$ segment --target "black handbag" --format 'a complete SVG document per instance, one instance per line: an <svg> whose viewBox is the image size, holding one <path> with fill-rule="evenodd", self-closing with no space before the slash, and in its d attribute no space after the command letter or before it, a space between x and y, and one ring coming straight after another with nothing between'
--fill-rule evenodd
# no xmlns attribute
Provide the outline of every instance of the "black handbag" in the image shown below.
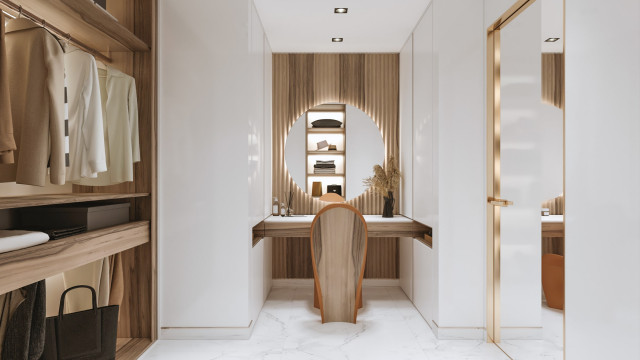
<svg viewBox="0 0 640 360"><path fill-rule="evenodd" d="M46 318L46 327L44 352L41 359L46 360L115 360L117 333L119 305L115 305L97 308L96 293L92 287L85 285L79 285L67 289L61 296L58 316ZM92 309L63 315L65 297L68 292L79 288L86 288L92 291Z"/></svg>
<svg viewBox="0 0 640 360"><path fill-rule="evenodd" d="M327 185L327 193L335 193L341 196L342 196L342 186L340 185Z"/></svg>

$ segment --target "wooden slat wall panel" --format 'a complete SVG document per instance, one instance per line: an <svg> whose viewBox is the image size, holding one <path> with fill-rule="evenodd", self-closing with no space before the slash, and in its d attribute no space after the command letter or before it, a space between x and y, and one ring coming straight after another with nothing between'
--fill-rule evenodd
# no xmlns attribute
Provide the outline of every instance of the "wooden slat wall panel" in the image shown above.
<svg viewBox="0 0 640 360"><path fill-rule="evenodd" d="M563 215L564 213L564 196L562 195L552 199L548 200L542 203L542 208L548 208L549 210L549 214L552 215Z"/></svg>
<svg viewBox="0 0 640 360"><path fill-rule="evenodd" d="M316 54L314 57L314 104L320 104L340 101L339 95L340 93L340 64L339 57L334 54Z"/></svg>
<svg viewBox="0 0 640 360"><path fill-rule="evenodd" d="M542 102L564 109L564 53L542 53Z"/></svg>
<svg viewBox="0 0 640 360"><path fill-rule="evenodd" d="M273 244L273 278L313 278L313 272L311 259L309 238L275 238ZM365 278L392 279L398 278L398 238L369 238L368 242L367 257L365 271Z"/></svg>
<svg viewBox="0 0 640 360"><path fill-rule="evenodd" d="M399 79L399 54L273 54L273 171L272 194L282 200L291 187L294 191L293 208L297 214L316 214L320 209L321 203L307 194L293 182L285 163L284 154L285 142L289 131L296 119L310 108L327 102L340 102L358 107L373 119L381 131L385 148L385 158L398 157L398 113ZM301 242L275 238L273 250L273 278L285 277L289 278L304 277L307 271L307 262L298 262L296 254L301 255ZM388 246L386 251L391 251L368 263L365 277L397 277L397 265L397 247ZM381 214L384 199L371 191L368 191L348 202L364 214ZM396 214L399 205L396 200ZM305 258L311 260L308 254Z"/></svg>
<svg viewBox="0 0 640 360"><path fill-rule="evenodd" d="M369 238L368 241L367 257L365 271L365 278L398 278L398 238Z"/></svg>

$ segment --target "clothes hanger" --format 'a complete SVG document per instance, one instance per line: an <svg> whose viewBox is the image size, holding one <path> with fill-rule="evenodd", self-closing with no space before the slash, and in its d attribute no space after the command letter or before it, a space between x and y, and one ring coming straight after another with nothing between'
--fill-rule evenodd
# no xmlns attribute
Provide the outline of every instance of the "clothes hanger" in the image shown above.
<svg viewBox="0 0 640 360"><path fill-rule="evenodd" d="M96 64L98 69L107 70L107 67L102 61L96 60Z"/></svg>

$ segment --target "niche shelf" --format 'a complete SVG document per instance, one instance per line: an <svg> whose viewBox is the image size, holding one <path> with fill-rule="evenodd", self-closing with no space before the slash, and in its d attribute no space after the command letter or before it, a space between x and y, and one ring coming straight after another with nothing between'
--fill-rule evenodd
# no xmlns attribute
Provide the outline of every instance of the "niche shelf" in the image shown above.
<svg viewBox="0 0 640 360"><path fill-rule="evenodd" d="M342 186L342 196L345 197L346 193L346 104L325 104L314 107L305 113L305 124L306 131L305 135L306 163L306 177L305 181L307 193L311 193L313 178L326 178L327 181L321 180L322 186L322 194L327 194L327 186L336 183L329 180L331 178L340 178L340 183L336 184ZM317 174L313 173L313 169L314 161L321 160L320 156L327 156L329 160L332 156L338 156L342 157L342 169L338 166L335 174ZM342 121L342 127L338 128L314 128L311 123L320 118L330 118ZM330 145L336 145L339 150L309 150L309 146L313 146L316 141L322 139L320 135L327 135ZM337 143L333 142L338 138L342 139Z"/></svg>
<svg viewBox="0 0 640 360"><path fill-rule="evenodd" d="M333 151L322 150L318 151L307 151L307 155L345 155L345 151Z"/></svg>

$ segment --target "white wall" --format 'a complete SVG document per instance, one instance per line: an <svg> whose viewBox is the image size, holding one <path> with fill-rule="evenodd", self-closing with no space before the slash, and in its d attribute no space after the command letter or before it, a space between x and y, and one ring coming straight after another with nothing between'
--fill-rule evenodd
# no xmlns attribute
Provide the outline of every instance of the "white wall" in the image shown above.
<svg viewBox="0 0 640 360"><path fill-rule="evenodd" d="M264 104L265 74L264 61L265 51L263 30L251 1L221 1L189 0L180 2L159 0L158 107L159 146L158 167L159 324L161 338L194 338L247 337L263 296L262 268L268 246L251 247L251 226L262 218L266 209L265 178L269 178L265 158L265 108Z"/></svg>
<svg viewBox="0 0 640 360"><path fill-rule="evenodd" d="M484 37L483 2L472 0L434 0L413 32L412 65L412 93L408 93L407 80L402 80L408 64L401 52L401 99L412 95L413 128L412 217L432 227L434 240L433 250L413 242L413 301L440 338L483 338L485 298L485 205L484 176L485 172L484 71Z"/></svg>
<svg viewBox="0 0 640 360"><path fill-rule="evenodd" d="M400 91L399 102L399 143L400 153L399 164L402 175L400 190L400 200L399 207L400 213L408 217L412 217L413 203L412 204L413 194L413 120L413 34L411 34L399 54L399 87Z"/></svg>
<svg viewBox="0 0 640 360"><path fill-rule="evenodd" d="M483 3L476 0L434 0L434 39L434 131L437 135L434 167L437 171L435 182L438 224L435 234L434 247L438 255L438 312L435 319L441 328L453 328L453 337L458 327L462 336L482 337L482 332L475 330L484 326L485 298L485 172L485 146L484 45L485 29L482 18Z"/></svg>
<svg viewBox="0 0 640 360"><path fill-rule="evenodd" d="M640 359L640 221L640 66L640 1L632 0L603 3L595 0L566 0L566 177L565 250L566 292L565 296L566 356L567 360Z"/></svg>
<svg viewBox="0 0 640 360"><path fill-rule="evenodd" d="M413 166L412 175L412 202L413 206L412 213L415 220L431 226L436 234L438 230L437 215L438 209L435 200L435 187L438 170L434 165L435 150L434 146L437 136L434 125L434 91L435 87L434 76L433 31L434 7L433 2L428 8L413 32L413 40L412 61L413 67L412 82L413 86L412 107L413 120L412 157ZM435 281L437 277L437 267L435 261L435 256L438 240L435 241L434 248L430 248L414 239L412 243L413 257L413 300L416 307L430 326L435 327L434 322L437 318L437 290Z"/></svg>
<svg viewBox="0 0 640 360"><path fill-rule="evenodd" d="M252 112L249 118L249 217L247 227L250 234L253 227L271 213L270 206L272 200L267 200L267 194L271 194L270 177L271 179L271 152L265 147L267 132L270 139L271 117L267 110L271 108L264 103L268 100L270 101L271 83L266 74L272 72L271 67L266 67L267 58L271 60L272 54L261 21L253 2L251 2L251 8L249 50L251 57L251 75L250 80L251 98L246 100L251 104L249 108ZM271 239L265 239L251 249L249 262L250 270L250 305L249 314L251 319L255 321L267 297L271 287Z"/></svg>
<svg viewBox="0 0 640 360"><path fill-rule="evenodd" d="M402 175L400 189L400 200L399 205L400 213L408 217L412 217L413 199L413 105L413 36L411 34L399 54L399 86L400 90L399 103L399 143L400 153L399 164ZM413 291L412 287L413 277L413 238L399 238L399 279L401 287L409 299L413 300Z"/></svg>

